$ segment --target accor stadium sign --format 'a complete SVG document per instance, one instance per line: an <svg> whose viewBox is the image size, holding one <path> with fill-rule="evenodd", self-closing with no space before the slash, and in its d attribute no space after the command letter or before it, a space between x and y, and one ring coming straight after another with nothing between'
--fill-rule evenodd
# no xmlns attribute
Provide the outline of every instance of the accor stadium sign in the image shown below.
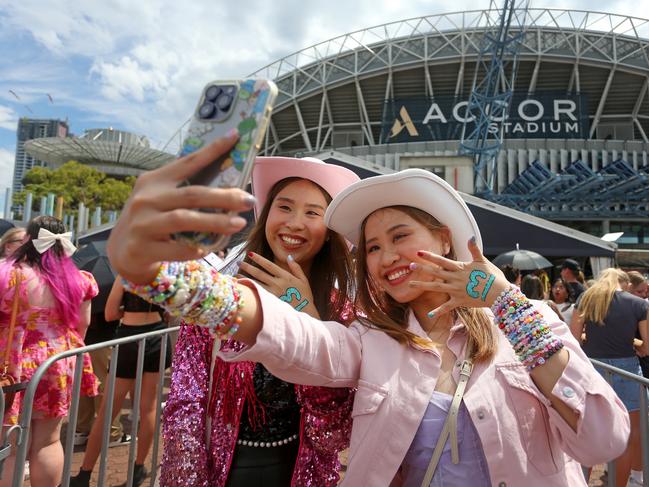
<svg viewBox="0 0 649 487"><path fill-rule="evenodd" d="M557 138L582 139L588 137L589 122L585 96L572 94L537 93L533 97L526 94L514 94L511 99L509 113L504 120L497 119L490 125L489 130L492 134L497 134L502 127L504 138ZM439 140L457 140L461 138L463 125L467 122L467 132L474 127L475 115L467 110L468 101L459 101L454 97L437 96L433 99L422 97L387 100L382 123L381 142L386 143Z"/></svg>

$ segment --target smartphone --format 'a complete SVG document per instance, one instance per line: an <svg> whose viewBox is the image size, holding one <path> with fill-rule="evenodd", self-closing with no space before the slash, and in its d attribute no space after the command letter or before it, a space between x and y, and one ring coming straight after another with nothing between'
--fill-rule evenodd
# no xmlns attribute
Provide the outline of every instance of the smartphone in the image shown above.
<svg viewBox="0 0 649 487"><path fill-rule="evenodd" d="M218 188L245 188L249 181L251 170L256 156L260 148L269 123L273 105L278 93L277 87L272 81L263 79L247 79L243 80L215 81L208 83L203 89L180 150L178 157L182 157L199 150L232 129L237 127L240 138L230 152L225 154L185 181L182 185L203 185ZM190 245L212 250L225 248L230 236L203 232L180 232L172 236L176 239ZM200 209L207 212L219 212L214 209Z"/></svg>

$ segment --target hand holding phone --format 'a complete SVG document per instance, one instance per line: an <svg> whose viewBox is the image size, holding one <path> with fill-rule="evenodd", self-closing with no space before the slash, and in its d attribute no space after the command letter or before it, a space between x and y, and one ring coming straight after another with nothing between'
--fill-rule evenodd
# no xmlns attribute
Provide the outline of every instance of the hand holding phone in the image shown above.
<svg viewBox="0 0 649 487"><path fill-rule="evenodd" d="M238 130L239 138L233 149L187 179L184 184L189 185L201 185L219 188L243 188L247 185L254 160L259 150L269 122L273 104L277 94L277 88L272 81L260 79L216 81L207 84L202 92L178 157L184 157L204 147L217 138L223 136L234 129ZM229 236L206 232L182 232L174 234L174 238L185 243L208 250L221 249L228 243ZM206 208L202 211L211 212L220 211Z"/></svg>
<svg viewBox="0 0 649 487"><path fill-rule="evenodd" d="M178 182L186 180L225 154L230 152L239 138L237 133L218 139L190 156L182 157L167 165L140 176L119 218L111 232L107 247L109 257L114 270L129 281L140 284L151 282L157 274L161 261L182 261L202 258L207 252L200 247L186 245L170 238L171 234L184 231L213 232L224 235L229 235L240 231L247 222L236 213L247 211L254 207L255 199L249 194L238 188L222 189L203 186L178 186ZM196 211L199 207L218 208L219 212Z"/></svg>

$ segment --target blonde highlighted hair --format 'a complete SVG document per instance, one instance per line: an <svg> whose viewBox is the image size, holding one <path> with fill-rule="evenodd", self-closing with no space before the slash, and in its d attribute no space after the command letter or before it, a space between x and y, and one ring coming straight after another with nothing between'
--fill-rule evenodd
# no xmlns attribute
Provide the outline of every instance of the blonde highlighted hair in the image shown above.
<svg viewBox="0 0 649 487"><path fill-rule="evenodd" d="M361 236L356 257L356 288L355 309L358 314L357 319L368 327L378 329L402 344L421 347L430 349L435 344L429 339L418 336L407 329L407 322L409 307L407 303L399 303L392 298L374 282L368 272L365 248L365 228L366 220L362 223ZM469 344L472 360L476 362L488 360L496 353L496 342L493 323L484 310L476 308L459 308L454 311L465 325L469 336ZM438 222L434 217L423 211L409 206L393 206L389 208L402 212L413 219L434 234L441 233L449 229ZM451 243L451 250L445 257L452 259L456 258Z"/></svg>
<svg viewBox="0 0 649 487"><path fill-rule="evenodd" d="M609 309L612 300L615 293L619 288L629 283L629 277L626 272L616 268L609 268L602 271L600 275L593 285L584 292L580 299L578 308L581 315L585 321L603 325Z"/></svg>

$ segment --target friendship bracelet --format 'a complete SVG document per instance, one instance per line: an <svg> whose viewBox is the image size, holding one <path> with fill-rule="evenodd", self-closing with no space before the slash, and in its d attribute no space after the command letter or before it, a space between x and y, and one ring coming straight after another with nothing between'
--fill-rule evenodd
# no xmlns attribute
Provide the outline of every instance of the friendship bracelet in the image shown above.
<svg viewBox="0 0 649 487"><path fill-rule="evenodd" d="M495 317L496 325L507 338L519 359L530 371L536 367L543 364L553 355L563 348L563 342L548 326L540 313L517 287L511 286L500 294L494 302L491 309Z"/></svg>
<svg viewBox="0 0 649 487"><path fill-rule="evenodd" d="M186 323L207 327L217 339L231 339L239 329L241 319L238 315L244 305L237 279L231 276L221 274L211 267L195 261L162 263L156 276L151 283L144 285L136 285L123 279L125 289L139 296L145 300L161 306L173 316L182 316Z"/></svg>

